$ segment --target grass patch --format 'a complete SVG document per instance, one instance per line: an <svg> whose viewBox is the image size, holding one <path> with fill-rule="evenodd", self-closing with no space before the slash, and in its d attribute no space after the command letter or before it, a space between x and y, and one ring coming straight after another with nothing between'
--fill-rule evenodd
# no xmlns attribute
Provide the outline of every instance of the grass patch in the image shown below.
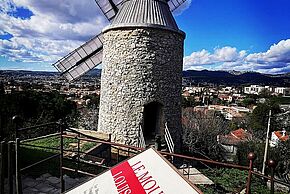
<svg viewBox="0 0 290 194"><path fill-rule="evenodd" d="M216 169L212 170L208 169L201 169L200 171L206 176L212 180L215 184L214 188L212 186L204 188L202 189L205 189L205 193L222 193L227 192L236 193L241 191L246 185L247 172L246 171L242 171L235 169L226 169L222 168L224 169Z"/></svg>
<svg viewBox="0 0 290 194"><path fill-rule="evenodd" d="M97 143L93 142L85 142L81 147L80 151L81 150L83 152L87 151L97 145Z"/></svg>
<svg viewBox="0 0 290 194"><path fill-rule="evenodd" d="M55 137L51 137L43 139L32 141L25 144L45 147L52 148L60 148L60 137L56 136ZM96 145L98 144L94 142L92 142L80 141L80 151L84 152L87 151ZM64 146L63 144L64 149L72 149L72 145L71 147L70 144L79 142L76 140L78 139L68 138L64 138L63 141ZM48 149L35 147L35 148L32 149L38 149L51 152L57 153L59 151ZM78 149L76 148L78 147L74 147L74 150Z"/></svg>
<svg viewBox="0 0 290 194"><path fill-rule="evenodd" d="M22 145L20 148L20 161L21 169L25 167L49 157L60 152L57 150L53 150L48 148L54 148L60 149L60 139L59 135L54 137L50 137L43 139L27 142L25 144L38 146L47 147L47 148L41 148ZM23 172L25 174L29 174L30 176L37 177L45 173L49 173L55 176L59 176L59 157L53 159L46 162L42 163ZM71 150L75 150L78 148L69 144L76 144L78 139L68 138L64 138L63 141L64 145L64 149ZM80 151L84 152L90 149L97 144L93 142L89 142L81 141L81 146ZM64 160L64 166L72 168L76 168L76 163ZM86 168L83 170L90 172L94 172L92 168L87 165L80 165L81 169ZM65 173L73 176L72 173L67 172Z"/></svg>
<svg viewBox="0 0 290 194"><path fill-rule="evenodd" d="M43 139L33 141L25 143L30 145L41 146L51 148L60 148L60 137L56 136L54 137L50 137ZM69 144L72 143L77 143L77 141L76 139L68 138L64 138L63 141L64 145L64 149L69 149ZM43 148L31 147L32 149L36 149L46 151L57 153L59 151Z"/></svg>
<svg viewBox="0 0 290 194"><path fill-rule="evenodd" d="M28 147L21 147L20 150L20 167L23 168L37 162L49 157L55 154L56 153L48 151L37 149L32 149ZM30 176L37 177L45 173L49 173L55 176L59 176L59 157L53 159L43 163L37 165L24 171L23 174L29 174Z"/></svg>
<svg viewBox="0 0 290 194"><path fill-rule="evenodd" d="M242 190L246 188L246 182L248 174L248 173L249 172L236 169L231 169L222 168L218 169L212 169L214 170L206 169L199 169L201 172L215 183L215 185L199 185L199 188L206 194L238 193L242 191ZM258 178L257 176L253 175L251 185L251 193L256 194L270 194L270 191L265 184L262 179ZM282 194L282 192L275 192L275 194Z"/></svg>

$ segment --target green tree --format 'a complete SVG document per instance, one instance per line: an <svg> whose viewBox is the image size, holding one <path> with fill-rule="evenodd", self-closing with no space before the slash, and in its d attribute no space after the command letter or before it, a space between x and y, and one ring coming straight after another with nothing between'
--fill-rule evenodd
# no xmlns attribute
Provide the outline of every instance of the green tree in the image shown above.
<svg viewBox="0 0 290 194"><path fill-rule="evenodd" d="M261 89L263 90L259 93L259 97L265 98L269 98L271 96L271 92L270 91L266 89Z"/></svg>
<svg viewBox="0 0 290 194"><path fill-rule="evenodd" d="M4 83L2 82L0 82L0 95L4 95L5 94Z"/></svg>
<svg viewBox="0 0 290 194"><path fill-rule="evenodd" d="M248 154L251 152L255 153L256 157L256 158L254 162L254 167L261 171L263 163L264 150L265 144L261 142L253 141L248 141L246 142L242 142L238 144L237 148L237 152L235 162L239 163L241 165L248 166L249 162L247 158Z"/></svg>
<svg viewBox="0 0 290 194"><path fill-rule="evenodd" d="M21 124L22 127L27 127L32 126L38 124L56 121L60 119L65 119L68 123L73 124L75 121L78 113L76 105L73 101L66 100L65 96L60 94L57 92L51 92L47 93L32 91L25 91L21 92L15 92L8 94L0 95L0 128L2 129L1 138L9 138L13 135L13 131L14 127L11 120L14 115L18 115L23 121Z"/></svg>
<svg viewBox="0 0 290 194"><path fill-rule="evenodd" d="M182 106L183 108L190 107L194 107L195 105L195 100L193 96L186 97L182 96Z"/></svg>
<svg viewBox="0 0 290 194"><path fill-rule="evenodd" d="M250 106L251 105L255 105L256 104L256 100L253 98L246 98L242 101L242 105L246 107Z"/></svg>
<svg viewBox="0 0 290 194"><path fill-rule="evenodd" d="M269 147L267 157L267 159L272 159L276 161L277 162L277 166L275 171L276 175L277 176L284 181L290 183L290 142L289 140L284 142L280 142L277 147ZM253 152L255 153L257 158L255 159L254 164L254 168L256 168L260 171L262 170L264 153L265 145L265 143L260 141L250 141L248 142L243 142L239 144L238 143L238 147L235 162L236 162L241 165L247 166L249 162L247 158L248 153ZM270 174L270 169L266 167L266 174Z"/></svg>
<svg viewBox="0 0 290 194"><path fill-rule="evenodd" d="M88 107L91 108L95 108L99 107L100 100L100 96L98 95L88 95L84 97L85 100L89 99L90 100L88 104Z"/></svg>
<svg viewBox="0 0 290 194"><path fill-rule="evenodd" d="M252 114L250 117L250 126L255 136L262 139L266 137L267 127L268 120L269 116L269 110L271 110L273 116L281 112L281 111L278 104L274 103L270 102L272 101L267 101L267 103L262 103L258 104L256 108L254 109ZM277 125L277 123L275 123L275 120L271 120L271 129L275 129Z"/></svg>
<svg viewBox="0 0 290 194"><path fill-rule="evenodd" d="M273 159L277 162L277 166L275 171L278 177L284 181L290 183L290 140L282 142L281 143L280 141L277 147L270 149L270 151L269 158Z"/></svg>

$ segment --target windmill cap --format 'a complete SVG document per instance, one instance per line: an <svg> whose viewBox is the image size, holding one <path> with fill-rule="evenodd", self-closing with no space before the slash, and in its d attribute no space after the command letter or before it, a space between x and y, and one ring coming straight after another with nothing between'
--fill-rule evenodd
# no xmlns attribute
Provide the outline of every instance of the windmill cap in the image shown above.
<svg viewBox="0 0 290 194"><path fill-rule="evenodd" d="M112 24L105 28L102 32L105 32L109 30L118 28L141 27L157 28L167 30L173 31L179 33L185 37L185 33L179 29L167 3L167 1L163 0L127 0L123 2L121 7L117 14L113 20Z"/></svg>

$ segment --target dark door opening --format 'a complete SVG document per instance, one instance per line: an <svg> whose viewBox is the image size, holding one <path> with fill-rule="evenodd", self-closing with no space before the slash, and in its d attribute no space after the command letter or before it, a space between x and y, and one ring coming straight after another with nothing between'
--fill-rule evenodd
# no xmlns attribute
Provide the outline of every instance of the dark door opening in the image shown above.
<svg viewBox="0 0 290 194"><path fill-rule="evenodd" d="M156 135L159 134L160 134L161 129L160 129L162 121L162 104L161 104L157 102L152 102L144 106L143 119L143 132L145 140L146 141L154 140Z"/></svg>

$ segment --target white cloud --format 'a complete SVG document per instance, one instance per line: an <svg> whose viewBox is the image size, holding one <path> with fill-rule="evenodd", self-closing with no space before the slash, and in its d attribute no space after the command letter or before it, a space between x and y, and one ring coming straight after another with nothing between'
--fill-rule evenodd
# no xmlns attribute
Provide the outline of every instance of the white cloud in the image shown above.
<svg viewBox="0 0 290 194"><path fill-rule="evenodd" d="M280 63L278 62L286 63L290 63L290 39L286 39L288 40L282 40L277 44L272 45L268 51L263 53L257 53L251 54L247 56L247 61L259 63L272 62Z"/></svg>
<svg viewBox="0 0 290 194"><path fill-rule="evenodd" d="M219 48L215 49L214 53L212 57L218 62L228 62L235 61L239 59L245 55L246 51L243 51L237 52L237 49L233 47L225 46L227 47Z"/></svg>
<svg viewBox="0 0 290 194"><path fill-rule="evenodd" d="M197 66L203 65L207 65L212 63L212 58L210 53L204 49L203 50L195 52L194 52L189 56L185 56L184 59L184 69L191 69Z"/></svg>
<svg viewBox="0 0 290 194"><path fill-rule="evenodd" d="M273 45L265 52L255 53L249 54L244 50L239 51L234 47L230 47L228 46L220 48L215 48L213 54L204 49L200 51L194 52L189 56L184 57L184 70L192 69L196 69L196 67L204 67L204 69L230 70L245 71L257 71L263 73L284 73L290 71L290 39L282 40L278 43Z"/></svg>
<svg viewBox="0 0 290 194"><path fill-rule="evenodd" d="M47 62L51 63L68 53L101 31L107 24L107 22L104 16L100 14L100 11L94 1L64 0L53 0L49 1L45 0L2 0L0 7L0 34L4 34L8 33L14 36L9 40L0 40L0 55L7 57L11 60L15 61L32 62ZM21 7L29 10L34 14L29 18L24 19L14 17L9 13L16 12L18 7Z"/></svg>
<svg viewBox="0 0 290 194"><path fill-rule="evenodd" d="M1 0L0 7L0 35L11 34L13 37L8 40L0 40L0 55L5 57L12 61L31 62L40 63L38 62L52 63L67 54L92 37L100 32L108 23L104 15L102 14L94 0L85 1L79 0ZM28 10L33 13L29 18L17 17L17 12L19 8ZM184 3L176 10L175 14L181 13L190 6L191 0L189 0Z"/></svg>
<svg viewBox="0 0 290 194"><path fill-rule="evenodd" d="M30 39L19 37L13 37L10 41L6 40L0 40L1 55L7 57L12 61L33 62L50 62L59 59L60 55L63 56L68 53L73 49L71 48L76 48L81 42L74 42L63 40L59 40L51 41L45 38Z"/></svg>
<svg viewBox="0 0 290 194"><path fill-rule="evenodd" d="M184 57L184 68L185 70L190 69L194 69L195 66L203 66L216 64L233 62L234 61L238 61L242 60L245 56L246 55L246 51L242 50L243 51L238 52L236 48L227 46L225 47L219 48L215 48L213 54L208 51L204 49L200 51L194 52L189 56Z"/></svg>
<svg viewBox="0 0 290 194"><path fill-rule="evenodd" d="M12 0L3 0L0 5L0 12L2 12L6 13L12 11L14 11L16 8Z"/></svg>

